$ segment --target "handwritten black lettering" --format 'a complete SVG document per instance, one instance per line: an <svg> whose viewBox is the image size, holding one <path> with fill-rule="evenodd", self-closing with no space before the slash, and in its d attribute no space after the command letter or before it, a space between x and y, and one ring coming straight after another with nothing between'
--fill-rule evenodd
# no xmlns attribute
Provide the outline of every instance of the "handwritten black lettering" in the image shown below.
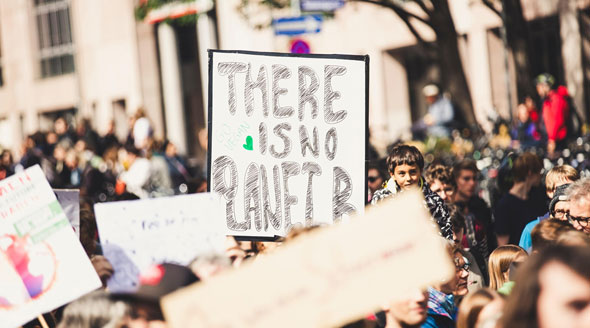
<svg viewBox="0 0 590 328"><path fill-rule="evenodd" d="M270 146L270 154L274 157L280 159L285 158L291 151L291 142L289 138L283 131L284 130L290 131L292 126L288 123L281 123L276 126L273 130L274 134L281 138L283 141L284 147L282 152L278 153L275 148L275 144Z"/></svg>
<svg viewBox="0 0 590 328"><path fill-rule="evenodd" d="M284 209L285 213L284 218L285 218L284 225L285 233L287 233L292 229L294 225L292 224L290 207L298 203L298 199L297 196L294 196L289 193L289 186L288 181L290 177L297 175L300 173L299 163L289 161L281 163L283 179L284 194Z"/></svg>
<svg viewBox="0 0 590 328"><path fill-rule="evenodd" d="M226 221L228 229L235 231L245 231L250 229L250 221L238 223L235 216L234 207L234 203L236 195L238 182L237 177L237 167L233 160L227 156L220 156L213 161L212 168L212 177L213 183L212 190L222 195L226 201ZM230 182L228 186L225 180L225 173L226 169L229 169Z"/></svg>
<svg viewBox="0 0 590 328"><path fill-rule="evenodd" d="M341 98L340 92L333 90L331 83L332 77L336 76L340 76L346 74L347 69L343 66L331 65L326 65L324 69L325 78L324 85L324 118L327 124L335 124L340 122L346 118L347 112L343 110L336 112L333 111L333 101L337 100Z"/></svg>
<svg viewBox="0 0 590 328"><path fill-rule="evenodd" d="M228 75L228 104L230 113L233 115L235 114L237 105L236 104L235 76L236 72L237 73L245 72L247 68L246 64L239 62L222 62L218 64L218 71L221 76Z"/></svg>
<svg viewBox="0 0 590 328"><path fill-rule="evenodd" d="M318 101L314 94L319 88L319 84L318 79L316 74L310 67L304 66L300 66L298 70L298 82L299 98L298 105L298 117L301 122L304 118L305 105L309 103L311 107L312 117L314 120L318 114ZM310 83L306 89L306 77L309 77Z"/></svg>
<svg viewBox="0 0 590 328"><path fill-rule="evenodd" d="M320 176L322 173L321 167L317 163L309 162L305 162L302 167L302 172L309 172L308 179L306 195L305 220L305 225L309 227L313 225L313 196L312 179L314 175Z"/></svg>
<svg viewBox="0 0 590 328"><path fill-rule="evenodd" d="M274 229L278 230L280 228L282 219L281 208L281 196L279 170L278 164L273 166L273 182L275 198L275 208L274 213L271 209L269 191L268 180L265 166L262 163L260 167L261 172L262 186L263 213L264 219L264 231L268 231L268 225L269 221Z"/></svg>
<svg viewBox="0 0 590 328"><path fill-rule="evenodd" d="M245 83L244 95L245 101L245 109L248 116L252 115L254 107L254 98L253 93L254 89L259 89L261 93L263 113L264 117L268 117L269 108L268 101L267 74L265 65L261 65L258 74L256 82L253 82L251 78L251 64L249 63L248 65Z"/></svg>
<svg viewBox="0 0 590 328"><path fill-rule="evenodd" d="M333 223L339 222L344 214L348 214L357 210L352 204L346 202L350 197L352 193L352 182L350 176L343 168L337 166L333 168L334 179L333 177ZM344 183L345 187L341 190L341 184Z"/></svg>
<svg viewBox="0 0 590 328"><path fill-rule="evenodd" d="M272 83L273 101L273 114L275 118L288 118L292 116L294 112L294 110L292 106L281 107L279 103L279 96L287 94L287 88L279 88L279 81L282 79L286 79L291 77L291 71L285 66L276 64L272 65L273 79Z"/></svg>

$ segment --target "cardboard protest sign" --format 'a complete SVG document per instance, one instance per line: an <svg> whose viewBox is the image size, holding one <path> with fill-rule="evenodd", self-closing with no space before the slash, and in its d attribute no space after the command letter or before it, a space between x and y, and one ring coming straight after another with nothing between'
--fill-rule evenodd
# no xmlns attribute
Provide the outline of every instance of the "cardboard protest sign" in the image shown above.
<svg viewBox="0 0 590 328"><path fill-rule="evenodd" d="M54 189L57 199L65 214L67 218L79 238L80 230L80 212L79 193L79 189Z"/></svg>
<svg viewBox="0 0 590 328"><path fill-rule="evenodd" d="M31 320L42 313L50 311L79 297L101 286L101 282L70 225L51 188L39 166L35 166L1 181L0 182L0 320L4 328L18 326Z"/></svg>
<svg viewBox="0 0 590 328"><path fill-rule="evenodd" d="M107 283L110 291L132 291L138 287L139 274L151 265L166 262L188 265L197 255L214 252L223 252L225 248L225 235L220 221L214 218L223 215L220 197L206 193L169 197L96 204L94 207L103 253L114 268L114 274Z"/></svg>
<svg viewBox="0 0 590 328"><path fill-rule="evenodd" d="M206 282L194 284L164 297L161 303L168 325L173 328L188 327L228 328L233 327L337 327L374 311L387 302L416 288L420 288L453 276L454 267L445 248L444 243L423 204L423 197L418 190L405 192L393 199L384 201L382 205L369 209L366 216L354 219L349 223L326 227L311 232L285 244L272 253L253 262L244 264L240 269L223 273Z"/></svg>
<svg viewBox="0 0 590 328"><path fill-rule="evenodd" d="M303 55L209 50L209 190L221 193L226 203L225 220L227 235L269 237L286 234L294 225L307 226L332 223L347 220L353 212L363 213L366 197L365 160L368 126L368 56L326 55Z"/></svg>

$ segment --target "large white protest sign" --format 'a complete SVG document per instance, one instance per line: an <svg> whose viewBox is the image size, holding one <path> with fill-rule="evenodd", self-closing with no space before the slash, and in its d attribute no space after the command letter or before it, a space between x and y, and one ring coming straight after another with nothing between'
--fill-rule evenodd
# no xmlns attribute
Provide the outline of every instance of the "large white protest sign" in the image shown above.
<svg viewBox="0 0 590 328"><path fill-rule="evenodd" d="M303 55L226 51L209 51L209 147L210 189L223 195L226 204L225 221L227 234L239 236L268 236L283 235L296 225L307 226L332 223L347 219L354 212L363 212L366 196L365 165L368 101L368 56L322 55Z"/></svg>
<svg viewBox="0 0 590 328"><path fill-rule="evenodd" d="M221 274L208 281L195 284L163 297L162 306L168 325L173 328L190 327L228 328L235 327L310 327L336 327L371 313L390 301L413 290L450 278L454 272L454 267L445 248L445 242L439 235L423 205L423 197L418 190L405 192L394 199L388 199L378 206L368 210L365 217L357 218L348 223L318 229L289 242L268 255L246 264L237 270Z"/></svg>
<svg viewBox="0 0 590 328"><path fill-rule="evenodd" d="M54 189L57 199L73 229L78 237L80 233L80 212L79 193L79 189Z"/></svg>
<svg viewBox="0 0 590 328"><path fill-rule="evenodd" d="M105 256L114 267L114 275L108 280L108 286L111 291L130 291L137 288L140 273L152 265L165 262L187 265L198 255L214 252L223 252L225 239L221 222L215 218L223 215L221 199L213 194L203 193L169 197L95 204L94 208L103 252Z"/></svg>
<svg viewBox="0 0 590 328"><path fill-rule="evenodd" d="M50 311L79 297L101 286L101 282L70 225L51 188L39 166L35 166L0 182L0 320L2 327L14 327L27 322L42 313Z"/></svg>

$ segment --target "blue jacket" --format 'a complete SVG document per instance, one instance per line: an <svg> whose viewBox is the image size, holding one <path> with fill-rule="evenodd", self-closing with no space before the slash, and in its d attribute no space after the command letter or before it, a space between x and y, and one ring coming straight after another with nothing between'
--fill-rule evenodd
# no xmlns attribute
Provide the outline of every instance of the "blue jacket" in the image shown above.
<svg viewBox="0 0 590 328"><path fill-rule="evenodd" d="M429 287L428 314L426 321L422 326L422 328L455 328L455 321L458 309L455 304L453 294L448 295Z"/></svg>

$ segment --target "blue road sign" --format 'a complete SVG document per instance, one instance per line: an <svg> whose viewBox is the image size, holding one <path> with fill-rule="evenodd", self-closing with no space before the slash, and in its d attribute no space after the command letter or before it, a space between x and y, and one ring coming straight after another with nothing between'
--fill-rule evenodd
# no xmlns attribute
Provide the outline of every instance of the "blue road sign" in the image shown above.
<svg viewBox="0 0 590 328"><path fill-rule="evenodd" d="M300 0L300 6L302 11L307 11L311 12L315 11L320 12L331 12L336 10L344 6L345 2L344 0Z"/></svg>
<svg viewBox="0 0 590 328"><path fill-rule="evenodd" d="M303 15L305 16L293 17L286 17L273 20L272 24L275 31L275 35L287 35L291 36L312 33L319 33L321 29L323 18L321 15Z"/></svg>

